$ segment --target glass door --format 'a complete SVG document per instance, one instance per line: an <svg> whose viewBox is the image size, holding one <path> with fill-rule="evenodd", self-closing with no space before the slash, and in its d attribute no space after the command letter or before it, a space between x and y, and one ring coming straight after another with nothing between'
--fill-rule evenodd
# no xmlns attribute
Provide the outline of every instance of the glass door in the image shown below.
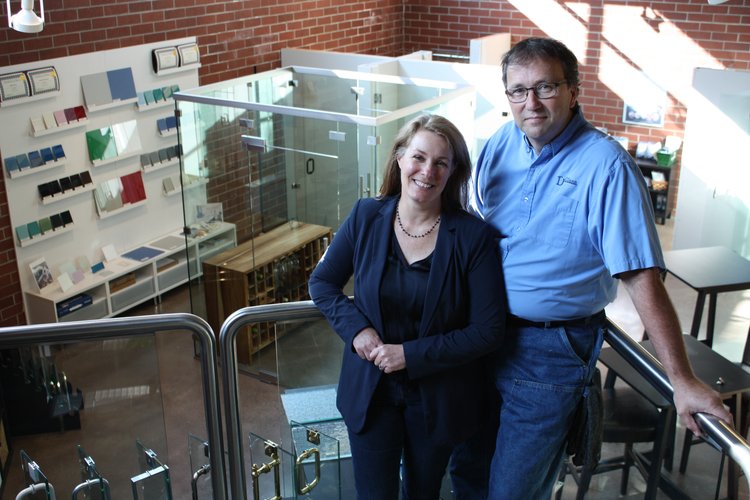
<svg viewBox="0 0 750 500"><path fill-rule="evenodd" d="M359 194L357 143L357 129L355 124L310 118L287 116L284 120L284 138L288 146L286 157L286 169L290 194L287 201L290 219L329 227L335 232L343 220L347 216Z"/></svg>

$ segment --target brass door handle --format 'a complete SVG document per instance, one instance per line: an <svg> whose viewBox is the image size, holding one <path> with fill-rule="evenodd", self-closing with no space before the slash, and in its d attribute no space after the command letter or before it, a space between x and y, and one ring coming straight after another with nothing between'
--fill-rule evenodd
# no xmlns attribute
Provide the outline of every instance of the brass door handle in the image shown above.
<svg viewBox="0 0 750 500"><path fill-rule="evenodd" d="M300 454L296 461L298 492L301 496L308 493L319 483L320 477L320 451L316 448L309 448ZM302 465L302 462L312 455L314 455L315 461L315 478L309 483L305 483L304 486L300 487L304 480Z"/></svg>
<svg viewBox="0 0 750 500"><path fill-rule="evenodd" d="M265 454L271 458L271 461L261 465L253 464L251 473L252 477L253 495L254 500L260 500L260 492L259 477L263 474L273 471L274 475L274 496L267 500L282 500L281 494L280 473L280 460L278 454L278 445L269 441L265 441Z"/></svg>

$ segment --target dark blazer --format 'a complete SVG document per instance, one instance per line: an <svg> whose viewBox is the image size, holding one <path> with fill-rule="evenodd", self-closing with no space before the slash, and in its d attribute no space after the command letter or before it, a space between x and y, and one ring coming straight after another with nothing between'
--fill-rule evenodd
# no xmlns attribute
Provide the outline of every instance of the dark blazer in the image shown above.
<svg viewBox="0 0 750 500"><path fill-rule="evenodd" d="M469 436L481 419L487 383L479 358L499 348L503 339L506 308L504 285L497 243L493 230L481 220L465 212L444 210L432 261L422 319L417 339L405 342L406 370L410 379L418 381L425 413L425 426L436 441L453 445ZM371 399L382 373L373 363L361 359L352 348L353 339L364 327L373 327L378 333L383 331L379 291L393 230L393 222L397 198L390 197L382 199L362 199L356 203L313 272L309 284L310 296L346 344L337 395L337 406L350 430L357 433L363 429ZM355 278L353 301L341 290L353 274Z"/></svg>

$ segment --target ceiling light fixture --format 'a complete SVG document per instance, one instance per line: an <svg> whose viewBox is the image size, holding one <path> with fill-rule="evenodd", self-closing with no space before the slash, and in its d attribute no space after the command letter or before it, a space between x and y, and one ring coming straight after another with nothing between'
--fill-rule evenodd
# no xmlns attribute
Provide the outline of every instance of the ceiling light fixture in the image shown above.
<svg viewBox="0 0 750 500"><path fill-rule="evenodd" d="M8 25L14 30L25 33L37 33L42 31L44 27L44 1L40 0L41 12L41 17L37 16L33 11L34 5L34 0L21 0L21 9L16 14L12 15L10 0L6 0L8 17Z"/></svg>

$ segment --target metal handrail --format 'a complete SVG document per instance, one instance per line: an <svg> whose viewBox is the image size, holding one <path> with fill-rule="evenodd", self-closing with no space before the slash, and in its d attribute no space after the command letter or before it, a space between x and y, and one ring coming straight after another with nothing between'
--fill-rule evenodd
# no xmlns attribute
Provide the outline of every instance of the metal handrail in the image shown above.
<svg viewBox="0 0 750 500"><path fill-rule="evenodd" d="M664 397L672 402L674 395L674 390L660 362L640 344L609 319L607 319L607 328L605 332L605 339L610 346L642 375ZM746 480L750 483L750 445L734 428L713 415L704 413L696 413L694 417L706 437L716 448L725 453L743 470Z"/></svg>
<svg viewBox="0 0 750 500"><path fill-rule="evenodd" d="M274 322L315 319L323 319L322 315L312 301L301 301L284 303L259 305L239 309L226 318L220 330L219 339L223 360L221 368L224 397L227 445L230 498L237 500L246 498L246 479L244 473L244 459L242 447L243 440L239 409L237 348L235 340L240 328L251 323L264 322Z"/></svg>
<svg viewBox="0 0 750 500"><path fill-rule="evenodd" d="M55 323L18 326L0 328L0 349L14 348L26 345L57 343L71 341L99 340L127 335L149 335L158 331L179 330L187 330L195 334L199 340L201 348L201 365L205 413L209 446L212 451L210 458L214 499L226 500L225 471L219 400L218 395L216 341L214 333L206 321L196 315L185 313L169 313L165 314Z"/></svg>
<svg viewBox="0 0 750 500"><path fill-rule="evenodd" d="M229 490L233 499L246 499L246 482L244 472L243 442L239 408L237 349L235 340L240 328L251 323L322 319L322 315L312 301L301 301L276 304L269 304L247 307L236 311L227 318L221 327L219 339L224 361L222 365L222 378L224 393L229 479ZM642 375L665 397L672 401L674 391L666 376L661 363L613 322L609 320L604 338L616 351ZM746 478L750 481L750 445L731 427L712 415L701 413L694 415L704 435L720 449L729 455L743 470Z"/></svg>

